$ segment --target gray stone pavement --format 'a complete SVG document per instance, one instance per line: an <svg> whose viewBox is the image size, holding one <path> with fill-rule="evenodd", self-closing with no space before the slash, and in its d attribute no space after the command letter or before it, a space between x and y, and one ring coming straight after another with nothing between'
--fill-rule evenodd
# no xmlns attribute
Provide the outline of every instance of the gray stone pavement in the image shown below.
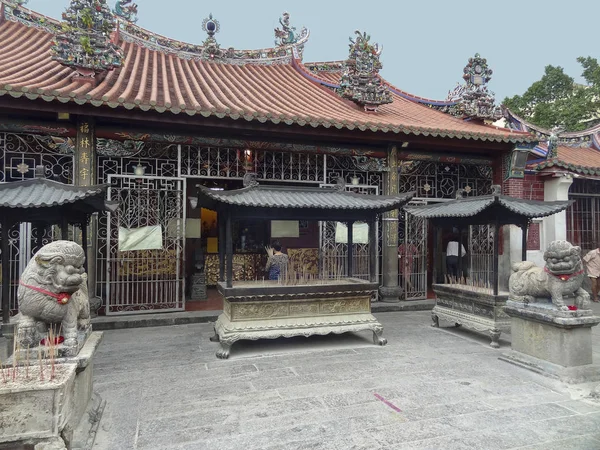
<svg viewBox="0 0 600 450"><path fill-rule="evenodd" d="M218 360L213 356L218 344L208 341L213 332L209 323L106 331L95 365L95 388L107 402L94 449L269 449L521 449L600 449L600 402L587 396L595 384L568 386L497 359L501 352L510 348L508 340L501 341L501 350L490 349L487 338L458 328L431 328L429 312L393 312L377 314L389 341L386 347L373 346L370 333L235 343L229 360ZM600 329L595 329L596 361L600 361Z"/></svg>

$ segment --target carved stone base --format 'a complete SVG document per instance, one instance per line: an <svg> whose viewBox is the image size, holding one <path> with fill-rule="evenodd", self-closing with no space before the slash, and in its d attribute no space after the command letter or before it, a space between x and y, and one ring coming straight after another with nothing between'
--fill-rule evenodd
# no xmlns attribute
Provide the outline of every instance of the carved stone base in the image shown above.
<svg viewBox="0 0 600 450"><path fill-rule="evenodd" d="M310 286L285 286L270 284L245 282L231 288L219 287L224 296L223 312L215 324L215 334L210 340L221 344L216 356L220 358L228 358L232 344L239 340L273 339L283 337L322 335L333 333L357 332L368 330L373 332L373 342L378 345L385 345L388 341L382 336L383 327L371 313L371 295L378 287L374 284L357 280L350 280Z"/></svg>
<svg viewBox="0 0 600 450"><path fill-rule="evenodd" d="M473 314L454 310L449 308L436 305L432 311L432 326L439 327L439 319L453 323L458 327L463 326L472 331L489 334L491 339L490 346L493 348L499 348L499 341L502 331L510 332L510 321L496 321Z"/></svg>
<svg viewBox="0 0 600 450"><path fill-rule="evenodd" d="M563 382L568 383L575 384L600 381L600 365L596 364L591 364L582 366L566 367L556 364L513 350L510 350L500 356L499 359L547 377L557 379Z"/></svg>
<svg viewBox="0 0 600 450"><path fill-rule="evenodd" d="M470 286L434 284L433 289L436 295L436 305L432 311L433 326L439 326L439 319L453 323L457 327L463 326L472 331L488 334L491 338L490 347L499 349L499 341L502 331L510 332L510 318L504 313L503 309L509 294L494 295L488 290L481 289Z"/></svg>
<svg viewBox="0 0 600 450"><path fill-rule="evenodd" d="M593 361L592 354L592 327L600 324L600 317L594 316L591 310L562 311L550 303L535 303L527 304L519 302L508 301L505 308L506 313L511 317L512 350L563 367L571 367L591 365Z"/></svg>
<svg viewBox="0 0 600 450"><path fill-rule="evenodd" d="M67 346L65 342L55 346L56 356L60 358L65 358L77 356L86 343L92 332L92 326L88 325L86 328L77 332L77 338L73 346ZM46 335L42 332L36 330L33 335L33 339L36 344L29 347L30 348L20 347L17 351L18 359L22 361L27 359L29 353L29 358L38 357L38 352L41 353L42 358L45 358L49 348L40 344L40 340ZM22 330L19 325L19 323L16 323L16 338L20 339L22 335Z"/></svg>
<svg viewBox="0 0 600 450"><path fill-rule="evenodd" d="M381 302L394 303L400 302L400 297L403 291L402 286L379 286L379 294L380 298L379 299Z"/></svg>
<svg viewBox="0 0 600 450"><path fill-rule="evenodd" d="M372 314L340 315L336 316L320 317L316 316L301 318L290 318L274 320L231 322L224 312L219 317L215 325L215 333L218 337L220 348L216 353L216 357L224 359L229 357L232 344L239 340L275 339L281 337L324 335L332 333L336 334L369 330L373 332L373 340L375 345L386 345L388 340L382 337L383 327ZM210 341L216 341L213 336Z"/></svg>

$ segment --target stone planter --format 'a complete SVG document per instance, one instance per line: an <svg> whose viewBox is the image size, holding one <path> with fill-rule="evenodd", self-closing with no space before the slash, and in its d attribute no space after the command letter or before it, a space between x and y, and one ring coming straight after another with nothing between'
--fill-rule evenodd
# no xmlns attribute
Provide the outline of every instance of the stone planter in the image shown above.
<svg viewBox="0 0 600 450"><path fill-rule="evenodd" d="M451 322L458 326L462 326L473 331L487 333L491 336L490 347L499 348L499 339L502 331L510 332L510 319L503 310L508 298L508 293L501 293L495 296L487 289L470 286L438 284L433 284L433 289L436 295L436 304L432 311L433 326L439 327L439 319Z"/></svg>
<svg viewBox="0 0 600 450"><path fill-rule="evenodd" d="M31 381L24 383L0 382L0 443L13 443L17 445L25 441L48 442L63 442L66 448L83 448L85 441L89 442L90 433L95 433L95 423L81 419L88 414L99 419L105 404L98 398L92 402L94 356L102 338L102 332L92 332L76 357L59 358L55 361L57 377L52 381L39 381L39 363L32 357L30 363ZM21 366L19 370L22 377L25 372L25 367ZM49 371L45 371L45 379L48 380Z"/></svg>
<svg viewBox="0 0 600 450"><path fill-rule="evenodd" d="M34 366L30 367L31 381L23 382L25 368L22 366L16 382L0 383L0 443L17 443L29 440L39 441L62 437L61 433L72 424L74 418L75 386L76 364L61 364L56 366L56 378L51 381L39 381L39 368ZM45 377L48 378L48 369Z"/></svg>

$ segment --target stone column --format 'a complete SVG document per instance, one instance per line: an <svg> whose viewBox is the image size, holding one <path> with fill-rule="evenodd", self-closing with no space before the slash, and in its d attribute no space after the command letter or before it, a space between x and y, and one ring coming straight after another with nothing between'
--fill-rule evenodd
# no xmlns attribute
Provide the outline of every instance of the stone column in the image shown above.
<svg viewBox="0 0 600 450"><path fill-rule="evenodd" d="M382 245L383 249L382 262L382 268L383 282L379 292L381 301L386 302L399 302L399 297L402 292L401 288L398 283L398 210L393 210L384 214L382 227L383 233ZM384 176L384 195L393 195L398 194L399 189L398 178L398 171L397 148L395 145L388 147L388 166L389 170Z"/></svg>
<svg viewBox="0 0 600 450"><path fill-rule="evenodd" d="M74 158L74 184L78 186L90 186L96 184L96 143L94 122L92 118L79 116L77 124L77 131L76 146ZM88 284L90 300L90 306L93 314L101 305L101 299L96 298L96 266L97 244L95 239L97 232L97 217L93 216L90 221L86 235L88 241L86 257L87 261Z"/></svg>
<svg viewBox="0 0 600 450"><path fill-rule="evenodd" d="M541 246L542 250L546 249L549 243L555 240L567 240L566 221L566 211L563 211L543 219L543 224L542 237L543 241ZM558 177L552 178L544 182L544 201L564 201L568 200L568 195L569 189L573 181L572 177L568 175L564 175Z"/></svg>

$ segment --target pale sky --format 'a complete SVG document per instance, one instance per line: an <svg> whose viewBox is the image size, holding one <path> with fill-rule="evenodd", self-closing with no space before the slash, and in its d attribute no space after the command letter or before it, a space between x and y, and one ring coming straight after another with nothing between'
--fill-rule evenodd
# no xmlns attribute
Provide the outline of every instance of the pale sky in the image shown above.
<svg viewBox="0 0 600 450"><path fill-rule="evenodd" d="M293 2L278 0L229 0L213 1L191 0L136 0L138 5L138 25L165 36L200 45L206 36L201 27L203 19L210 13L220 22L221 29L216 37L221 46L249 49L273 46L275 28L283 11L290 12L292 24L299 30L303 25L310 29L311 37L305 49L304 61L342 60L348 56L348 39L356 29L369 32L372 41L383 45L383 77L399 88L419 96L444 100L449 90L462 80L462 71L469 58L477 52L487 59L494 74L489 86L499 102L506 96L522 93L543 75L544 67L549 64L563 66L569 75L580 81L581 68L575 59L579 56L600 57L600 39L597 25L600 14L600 0L494 0L467 1L447 0L383 1L297 0ZM57 19L69 4L69 0L30 0L27 7ZM107 0L112 7L116 0Z"/></svg>

